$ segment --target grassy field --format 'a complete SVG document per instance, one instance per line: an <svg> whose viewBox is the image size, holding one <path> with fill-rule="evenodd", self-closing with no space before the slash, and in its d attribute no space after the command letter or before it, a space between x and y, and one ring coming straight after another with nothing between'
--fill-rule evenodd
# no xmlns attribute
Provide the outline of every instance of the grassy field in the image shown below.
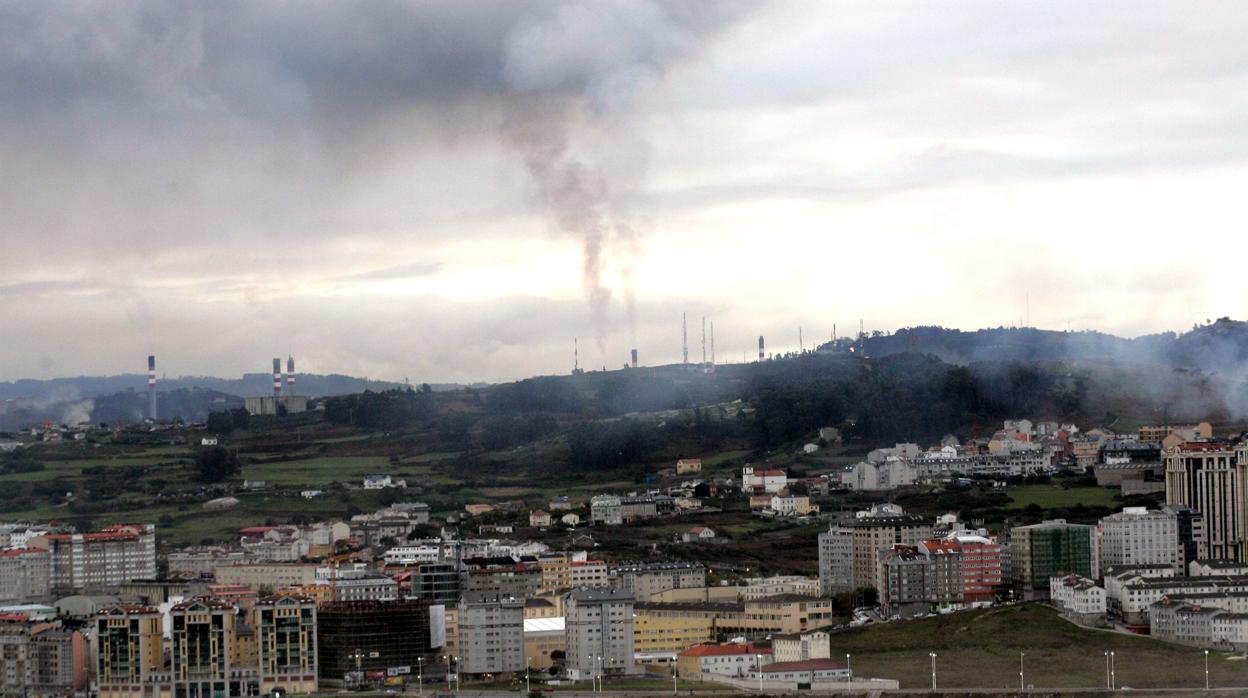
<svg viewBox="0 0 1248 698"><path fill-rule="evenodd" d="M877 625L833 633L831 642L835 658L851 654L851 667L858 675L899 680L901 689L930 688L931 652L936 652L937 688L1017 688L1019 684L1019 658L1023 652L1025 682L1040 688L1097 688L1105 686L1105 651L1115 652L1117 686L1193 688L1204 686L1204 650L1118 633L1080 628L1068 622L1047 606L1029 604L967 612L903 623ZM1212 686L1248 686L1248 661L1229 659L1230 655L1210 652L1210 677Z"/></svg>
<svg viewBox="0 0 1248 698"><path fill-rule="evenodd" d="M1043 509L1058 508L1065 508L1079 505L1101 507L1114 507L1116 503L1114 497L1117 492L1114 488L1098 487L1074 487L1064 488L1059 484L1037 484L1019 486L1009 490L1008 494L1013 501L1008 507L1012 509L1022 509L1034 503Z"/></svg>

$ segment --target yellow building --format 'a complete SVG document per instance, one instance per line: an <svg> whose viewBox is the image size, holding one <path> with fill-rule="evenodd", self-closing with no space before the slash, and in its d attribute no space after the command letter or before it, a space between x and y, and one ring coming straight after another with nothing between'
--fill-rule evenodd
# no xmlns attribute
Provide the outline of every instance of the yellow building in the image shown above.
<svg viewBox="0 0 1248 698"><path fill-rule="evenodd" d="M566 652L566 639L565 622L563 617L549 617L547 618L526 618L524 622L524 652L527 667L534 671L545 671L555 664L554 652Z"/></svg>
<svg viewBox="0 0 1248 698"><path fill-rule="evenodd" d="M259 687L261 695L270 695L277 688L289 693L308 693L317 691L317 645L316 604L311 598L290 596L276 596L259 600L252 612L252 625L257 640L258 654L252 666L259 666Z"/></svg>
<svg viewBox="0 0 1248 698"><path fill-rule="evenodd" d="M648 599L653 602L701 602L724 603L735 603L740 600L740 588L733 586L725 586L707 587L703 586L671 589L653 594Z"/></svg>
<svg viewBox="0 0 1248 698"><path fill-rule="evenodd" d="M700 473L702 469L702 463L701 459L679 459L676 465L676 475L682 475Z"/></svg>
<svg viewBox="0 0 1248 698"><path fill-rule="evenodd" d="M148 606L124 605L105 609L97 615L93 640L93 655L95 659L95 672L100 698L140 698L143 694L143 684L150 684L162 678L163 652L162 616L156 608Z"/></svg>
<svg viewBox="0 0 1248 698"><path fill-rule="evenodd" d="M740 606L733 604L658 602L639 602L634 605L634 651L640 656L673 655L689 647L703 643L711 642L715 639L717 619L739 612Z"/></svg>

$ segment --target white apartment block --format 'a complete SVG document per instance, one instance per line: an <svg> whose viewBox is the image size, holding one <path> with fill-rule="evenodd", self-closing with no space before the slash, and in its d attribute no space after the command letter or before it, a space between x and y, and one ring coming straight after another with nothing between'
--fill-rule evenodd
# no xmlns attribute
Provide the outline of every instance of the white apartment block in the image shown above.
<svg viewBox="0 0 1248 698"><path fill-rule="evenodd" d="M56 590L94 588L114 586L137 579L154 579L157 573L156 560L155 527L151 524L110 526L97 533L51 534L30 540L29 547L47 549L50 556L50 585Z"/></svg>
<svg viewBox="0 0 1248 698"><path fill-rule="evenodd" d="M518 597L468 593L459 601L457 618L460 661L459 667L462 672L472 675L514 673L524 671L526 659L524 655L524 617L525 599Z"/></svg>
<svg viewBox="0 0 1248 698"><path fill-rule="evenodd" d="M1173 514L1163 511L1149 510L1145 507L1127 507L1121 512L1100 520L1101 534L1101 569L1130 565L1165 565L1182 572L1183 560L1177 519Z"/></svg>
<svg viewBox="0 0 1248 698"><path fill-rule="evenodd" d="M852 591L856 588L854 546L854 532L850 529L834 526L829 530L818 535L819 575L819 591L821 596L830 596L843 592Z"/></svg>
<svg viewBox="0 0 1248 698"><path fill-rule="evenodd" d="M45 550L33 549L15 549L0 552L0 605L45 601L51 596L50 578L51 569L49 552Z"/></svg>
<svg viewBox="0 0 1248 698"><path fill-rule="evenodd" d="M570 679L581 680L596 676L618 676L638 673L634 657L633 622L634 596L624 589L576 589L565 595L566 666Z"/></svg>

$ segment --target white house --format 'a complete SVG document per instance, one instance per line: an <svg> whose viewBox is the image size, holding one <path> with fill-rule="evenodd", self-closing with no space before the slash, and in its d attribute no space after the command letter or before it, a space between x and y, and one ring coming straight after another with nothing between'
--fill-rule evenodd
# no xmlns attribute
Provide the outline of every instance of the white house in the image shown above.
<svg viewBox="0 0 1248 698"><path fill-rule="evenodd" d="M406 488L406 482L403 480L394 480L388 475L366 475L363 480L363 488L367 490L378 490L393 487Z"/></svg>
<svg viewBox="0 0 1248 698"><path fill-rule="evenodd" d="M716 536L712 528L699 526L692 529L688 532L682 535L683 542L696 542L713 540Z"/></svg>
<svg viewBox="0 0 1248 698"><path fill-rule="evenodd" d="M752 465L743 467L742 490L746 492L762 491L767 493L776 494L785 490L788 486L788 475L782 470L776 469L756 470Z"/></svg>
<svg viewBox="0 0 1248 698"><path fill-rule="evenodd" d="M201 437L201 446L217 446L219 442L218 437L213 436L211 437Z"/></svg>

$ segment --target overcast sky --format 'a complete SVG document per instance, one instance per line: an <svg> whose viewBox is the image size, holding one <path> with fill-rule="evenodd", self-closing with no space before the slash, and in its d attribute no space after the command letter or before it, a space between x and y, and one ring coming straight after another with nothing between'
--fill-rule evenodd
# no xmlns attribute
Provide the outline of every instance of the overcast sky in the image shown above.
<svg viewBox="0 0 1248 698"><path fill-rule="evenodd" d="M0 13L0 380L143 371L149 351L169 375L264 372L271 357L293 352L302 370L420 381L502 380L571 370L573 337L580 337L582 366L619 367L635 344L645 364L680 360L682 311L688 313L691 357L700 358L701 317L714 321L717 359L739 362L761 333L776 352L824 339L832 332L936 324L967 329L1025 321L1046 329L1099 329L1125 335L1184 329L1209 317L1244 317L1245 177L1248 172L1248 16L1241 3L941 2L579 3L478 0L471 2L2 2Z"/></svg>

